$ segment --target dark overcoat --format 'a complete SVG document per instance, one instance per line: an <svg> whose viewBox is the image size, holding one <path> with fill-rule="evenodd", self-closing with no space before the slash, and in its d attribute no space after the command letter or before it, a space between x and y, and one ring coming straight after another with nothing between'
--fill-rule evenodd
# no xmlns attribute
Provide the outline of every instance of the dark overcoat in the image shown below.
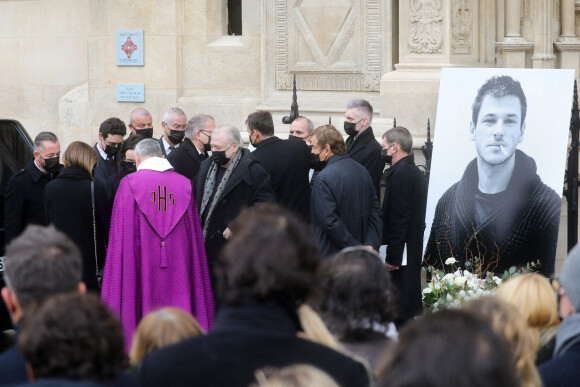
<svg viewBox="0 0 580 387"><path fill-rule="evenodd" d="M356 138L353 135L347 138L346 143L348 154L351 158L365 167L369 173L376 191L377 197L380 197L380 182L385 164L381 157L382 146L376 141L372 127L369 127Z"/></svg>
<svg viewBox="0 0 580 387"><path fill-rule="evenodd" d="M265 139L260 142L252 153L252 155L270 175L272 187L276 195L278 204L293 212L305 221L309 222L309 211L310 189L309 181L310 161L312 158L310 149L304 141L282 140L274 136Z"/></svg>
<svg viewBox="0 0 580 387"><path fill-rule="evenodd" d="M211 271L219 253L226 242L223 236L225 230L244 208L248 208L259 202L276 202L276 198L271 186L269 175L256 160L254 160L247 149L242 149L242 157L227 183L219 198L208 226L205 240L206 254ZM195 181L195 198L198 211L201 211L201 205L206 177L213 162L210 157L202 162L200 169ZM201 212L200 217L203 228L204 224ZM216 181L216 185L220 183Z"/></svg>
<svg viewBox="0 0 580 387"><path fill-rule="evenodd" d="M329 158L327 165L317 176L313 185L311 197L311 223L315 226L321 257L327 257L346 247L361 245L369 245L378 250L381 239L381 230L380 207L372 181L366 169L346 155L334 155Z"/></svg>
<svg viewBox="0 0 580 387"><path fill-rule="evenodd" d="M91 177L86 171L75 167L65 167L56 179L47 184L44 197L45 201L46 215L48 222L67 235L80 249L83 261L83 274L82 279L89 289L97 290L95 251L93 228L93 220L91 196ZM104 266L105 258L104 244L98 242L103 240L97 225L97 253L99 270Z"/></svg>
<svg viewBox="0 0 580 387"><path fill-rule="evenodd" d="M391 271L391 277L399 293L399 319L408 319L422 311L422 299L420 279L423 249L423 236L425 228L425 217L427 194L427 182L425 176L415 165L412 156L405 156L397 162L386 171L386 183L382 211L383 227L382 244L388 244L386 262L395 266L400 266L399 270ZM407 266L401 266L405 245L407 250Z"/></svg>
<svg viewBox="0 0 580 387"><path fill-rule="evenodd" d="M248 301L237 307L224 304L220 310L213 329L207 336L193 338L151 353L143 361L140 374L142 386L185 386L189 385L208 386L246 387L254 381L254 372L264 367L280 368L296 364L308 364L320 369L332 376L340 386L364 387L369 385L367 373L363 365L346 356L319 344L297 337L300 326L296 316L278 304L270 301L261 303Z"/></svg>
<svg viewBox="0 0 580 387"><path fill-rule="evenodd" d="M166 157L173 167L174 171L184 176L193 181L199 171L201 163L208 156L199 153L199 152L193 143L189 138L185 138L178 148L174 150Z"/></svg>
<svg viewBox="0 0 580 387"><path fill-rule="evenodd" d="M24 169L14 173L8 182L5 197L5 205L4 209L5 213L5 236L7 244L16 237L22 233L28 224L47 225L46 221L44 205L44 189L50 180L50 176L44 173L34 164L34 160L31 160Z"/></svg>

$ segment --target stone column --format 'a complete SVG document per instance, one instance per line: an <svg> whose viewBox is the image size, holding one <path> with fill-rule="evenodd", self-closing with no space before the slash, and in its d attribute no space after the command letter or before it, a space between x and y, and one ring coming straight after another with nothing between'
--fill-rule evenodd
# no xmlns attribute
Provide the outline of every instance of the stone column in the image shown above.
<svg viewBox="0 0 580 387"><path fill-rule="evenodd" d="M499 42L496 42L496 47L502 54L502 60L503 67L520 68L525 68L525 52L533 47L533 44L525 40L520 33L520 21L521 17L520 12L520 0L506 0L505 7L506 32L503 41Z"/></svg>
<svg viewBox="0 0 580 387"><path fill-rule="evenodd" d="M556 57L553 53L553 34L552 29L554 1L552 0L534 0L534 5L536 12L534 12L534 22L535 26L534 33L534 52L532 58L533 68L537 68L550 69L555 68L556 62Z"/></svg>
<svg viewBox="0 0 580 387"><path fill-rule="evenodd" d="M575 69L575 76L578 80L580 72L580 40L575 35L575 0L561 0L561 21L562 33L557 42L554 43L555 48L559 52L560 68L565 69Z"/></svg>

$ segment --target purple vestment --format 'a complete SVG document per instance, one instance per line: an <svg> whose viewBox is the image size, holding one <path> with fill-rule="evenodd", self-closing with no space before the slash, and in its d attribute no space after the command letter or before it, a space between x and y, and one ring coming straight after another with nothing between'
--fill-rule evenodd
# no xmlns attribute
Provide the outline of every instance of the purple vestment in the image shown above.
<svg viewBox="0 0 580 387"><path fill-rule="evenodd" d="M130 349L134 332L138 323L149 311L168 306L178 307L192 314L204 329L209 330L213 323L214 303L202 233L190 181L179 174L170 170L163 172L144 169L129 175L122 180L115 198L111 221L110 233L101 298L121 320L126 338L126 349Z"/></svg>

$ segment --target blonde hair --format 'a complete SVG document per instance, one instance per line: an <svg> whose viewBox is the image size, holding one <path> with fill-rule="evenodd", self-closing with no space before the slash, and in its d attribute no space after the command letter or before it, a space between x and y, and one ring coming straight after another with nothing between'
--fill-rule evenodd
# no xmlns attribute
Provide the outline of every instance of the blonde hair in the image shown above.
<svg viewBox="0 0 580 387"><path fill-rule="evenodd" d="M516 372L521 382L523 387L538 387L542 386L540 377L535 364L535 360L538 348L538 336L536 331L529 327L524 318L517 309L510 304L495 297L490 296L481 298L467 302L463 305L463 309L471 312L476 316L488 322L495 333L503 339L507 345L509 351L513 356Z"/></svg>
<svg viewBox="0 0 580 387"><path fill-rule="evenodd" d="M308 387L312 386L323 387L339 387L339 385L325 372L313 366L304 364L298 364L296 365L288 366L279 370L264 369L255 371L255 375L257 382L251 385L253 387Z"/></svg>
<svg viewBox="0 0 580 387"><path fill-rule="evenodd" d="M199 324L193 316L180 309L172 307L167 307L149 313L139 324L136 331L130 353L130 360L131 364L139 364L145 355L156 350L189 338L198 336L205 335L205 331Z"/></svg>
<svg viewBox="0 0 580 387"><path fill-rule="evenodd" d="M527 321L529 326L536 329L541 330L548 329L559 325L558 308L557 297L548 280L548 279L536 273L523 274L509 280L499 286L496 293L498 298L507 302L516 307Z"/></svg>
<svg viewBox="0 0 580 387"><path fill-rule="evenodd" d="M63 165L66 167L76 167L88 172L92 180L93 176L93 171L99 159L98 153L92 146L80 141L75 141L70 144L64 152L62 157Z"/></svg>

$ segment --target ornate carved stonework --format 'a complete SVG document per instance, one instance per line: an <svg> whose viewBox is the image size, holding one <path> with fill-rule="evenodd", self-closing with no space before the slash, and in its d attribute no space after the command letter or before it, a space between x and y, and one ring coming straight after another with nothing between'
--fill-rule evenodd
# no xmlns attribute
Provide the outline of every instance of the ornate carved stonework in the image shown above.
<svg viewBox="0 0 580 387"><path fill-rule="evenodd" d="M440 53L442 42L442 25L443 15L441 9L441 0L410 0L411 3L409 8L410 24L409 36L408 41L411 53L426 54Z"/></svg>
<svg viewBox="0 0 580 387"><path fill-rule="evenodd" d="M452 18L452 52L458 54L470 54L472 51L472 42L471 37L473 22L473 5L472 0L453 0L452 5L452 12L451 16Z"/></svg>
<svg viewBox="0 0 580 387"><path fill-rule="evenodd" d="M380 91L380 80L383 70L381 66L381 0L275 0L276 61L276 71L275 82L276 90L290 90L292 86L292 75L296 74L297 87L302 90L373 91Z"/></svg>

